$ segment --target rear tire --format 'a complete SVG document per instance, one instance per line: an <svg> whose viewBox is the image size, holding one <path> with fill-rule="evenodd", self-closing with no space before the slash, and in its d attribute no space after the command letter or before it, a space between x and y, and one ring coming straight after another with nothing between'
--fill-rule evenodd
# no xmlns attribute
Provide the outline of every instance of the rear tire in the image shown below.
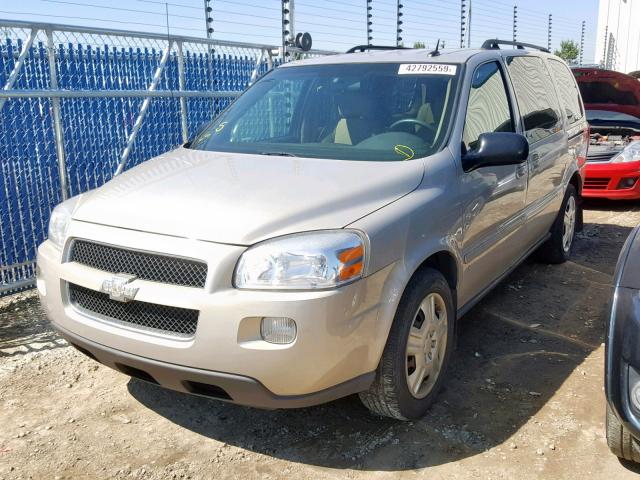
<svg viewBox="0 0 640 480"><path fill-rule="evenodd" d="M410 282L399 303L383 354L378 367L374 381L368 390L359 394L361 401L368 409L377 414L401 420L415 419L423 416L435 399L444 381L454 344L454 334L455 314L451 289L441 273L431 268L425 268Z"/></svg>
<svg viewBox="0 0 640 480"><path fill-rule="evenodd" d="M630 435L628 431L621 423L607 403L606 414L606 433L607 443L611 451L620 458L638 463L640 463L640 445L636 439Z"/></svg>
<svg viewBox="0 0 640 480"><path fill-rule="evenodd" d="M537 253L539 260L546 263L555 264L563 263L569 260L575 234L578 217L578 204L577 193L574 185L568 184L566 192L559 213L551 228L550 232L551 236L540 248Z"/></svg>

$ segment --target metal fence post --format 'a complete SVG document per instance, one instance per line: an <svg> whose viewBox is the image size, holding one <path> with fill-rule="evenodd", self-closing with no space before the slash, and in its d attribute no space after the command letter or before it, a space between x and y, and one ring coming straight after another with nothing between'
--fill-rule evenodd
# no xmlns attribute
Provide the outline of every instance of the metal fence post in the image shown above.
<svg viewBox="0 0 640 480"><path fill-rule="evenodd" d="M293 5L291 0L282 0L282 58L283 62L287 62L291 53L288 50L293 33L292 16L292 9Z"/></svg>
<svg viewBox="0 0 640 480"><path fill-rule="evenodd" d="M184 66L183 41L176 41L177 45L179 85L179 91L181 92L185 91L185 75ZM187 102L186 97L180 95L181 130L182 132L182 139L183 143L187 142L189 138L187 118Z"/></svg>
<svg viewBox="0 0 640 480"><path fill-rule="evenodd" d="M465 29L466 21L465 23L466 14L465 16L466 10L466 4L465 0L461 0L460 23L460 48L464 48Z"/></svg>
<svg viewBox="0 0 640 480"><path fill-rule="evenodd" d="M212 0L204 0L205 25L206 30L207 38L210 39L214 31L213 25L212 10L213 10L210 4Z"/></svg>
<svg viewBox="0 0 640 480"><path fill-rule="evenodd" d="M29 35L27 41L23 45L22 49L16 62L2 90L8 90L12 89L19 74L22 68L25 59L28 55L36 35L37 35L38 29L32 28ZM7 99L5 98L0 98L0 110L1 112Z"/></svg>
<svg viewBox="0 0 640 480"><path fill-rule="evenodd" d="M604 38L603 47L602 66L606 67L607 51L608 30L608 25L606 25L605 28Z"/></svg>
<svg viewBox="0 0 640 480"><path fill-rule="evenodd" d="M514 5L513 10L513 42L517 42L517 24L518 14L517 5Z"/></svg>
<svg viewBox="0 0 640 480"><path fill-rule="evenodd" d="M548 34L547 49L550 50L551 50L552 35L552 14L549 14L548 17Z"/></svg>
<svg viewBox="0 0 640 480"><path fill-rule="evenodd" d="M114 174L117 175L123 171L138 133L141 127L153 97L146 97L143 102L142 106L134 124L133 129L129 136L126 147L123 151L118 167ZM155 91L160 80L162 73L170 55L173 43L173 40L169 40L167 47L155 72L151 83L148 89L151 92Z"/></svg>
<svg viewBox="0 0 640 480"><path fill-rule="evenodd" d="M60 98L51 98L53 123L58 168L61 196L62 200L68 199L68 189L67 176L64 145L63 128L60 113ZM50 28L46 30L47 44L47 50L49 66L50 82L50 86L52 90L58 90L57 74L56 69L56 60L53 37L53 32Z"/></svg>
<svg viewBox="0 0 640 480"><path fill-rule="evenodd" d="M469 0L468 12L467 19L467 48L471 48L471 43L472 21L472 0Z"/></svg>
<svg viewBox="0 0 640 480"><path fill-rule="evenodd" d="M583 55L584 45L585 33L586 21L583 20L581 26L581 32L580 47L579 60L579 64L582 65L583 63Z"/></svg>
<svg viewBox="0 0 640 480"><path fill-rule="evenodd" d="M402 26L403 22L401 18L403 15L402 11L403 5L400 0L397 0L396 16L397 16L396 39L396 46L401 46L403 39L401 35L403 31Z"/></svg>
<svg viewBox="0 0 640 480"><path fill-rule="evenodd" d="M255 82L259 75L260 69L266 53L265 49L261 49L259 56L257 57L255 66L253 70L252 71L251 76L249 82L249 86L250 86Z"/></svg>

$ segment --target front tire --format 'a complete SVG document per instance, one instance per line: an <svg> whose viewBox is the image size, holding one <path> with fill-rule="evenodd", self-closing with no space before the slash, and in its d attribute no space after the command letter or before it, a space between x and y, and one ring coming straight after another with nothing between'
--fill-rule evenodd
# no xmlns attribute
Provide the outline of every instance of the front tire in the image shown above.
<svg viewBox="0 0 640 480"><path fill-rule="evenodd" d="M427 267L416 275L407 288L398 306L385 348L377 370L375 379L369 390L360 393L360 399L367 408L377 414L401 420L415 419L423 416L435 399L445 378L454 343L454 334L455 314L451 290L442 273Z"/></svg>
<svg viewBox="0 0 640 480"><path fill-rule="evenodd" d="M538 258L545 263L556 264L564 263L569 260L575 234L578 215L578 205L577 192L573 184L568 184L566 192L559 213L550 230L550 237L540 248L538 252Z"/></svg>
<svg viewBox="0 0 640 480"><path fill-rule="evenodd" d="M627 429L621 423L607 403L606 412L606 433L607 443L611 451L620 458L638 463L640 463L640 446L637 440L631 436Z"/></svg>

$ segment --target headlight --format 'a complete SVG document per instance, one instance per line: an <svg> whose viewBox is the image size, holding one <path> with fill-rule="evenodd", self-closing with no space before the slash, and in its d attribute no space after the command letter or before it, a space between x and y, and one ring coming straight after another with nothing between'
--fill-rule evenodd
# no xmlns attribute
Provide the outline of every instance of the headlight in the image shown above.
<svg viewBox="0 0 640 480"><path fill-rule="evenodd" d="M72 214L79 198L81 198L78 196L67 200L55 207L51 214L48 231L48 239L59 248L63 248Z"/></svg>
<svg viewBox="0 0 640 480"><path fill-rule="evenodd" d="M366 254L365 236L358 232L346 230L335 230L304 233L286 236L263 242L248 249L241 257L236 267L234 283L237 288L246 289L285 289L306 290L336 287L361 278L364 273Z"/></svg>
<svg viewBox="0 0 640 480"><path fill-rule="evenodd" d="M613 163L629 162L636 161L640 161L640 141L636 140L631 142L619 153L611 159L612 164Z"/></svg>

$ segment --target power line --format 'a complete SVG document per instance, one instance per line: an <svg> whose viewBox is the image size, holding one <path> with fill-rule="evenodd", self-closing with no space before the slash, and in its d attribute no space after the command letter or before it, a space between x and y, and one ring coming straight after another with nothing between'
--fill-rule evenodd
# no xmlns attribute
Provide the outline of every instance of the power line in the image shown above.
<svg viewBox="0 0 640 480"><path fill-rule="evenodd" d="M164 17L166 16L166 12L162 13L145 10L131 9L125 8L91 4L85 3L80 3L68 1L58 0L40 0L48 3L64 4L80 6L85 7L97 8L110 10L117 11L124 11L136 13L142 13L154 15L158 15ZM171 17L179 18L194 19L199 20L199 17L172 14Z"/></svg>

